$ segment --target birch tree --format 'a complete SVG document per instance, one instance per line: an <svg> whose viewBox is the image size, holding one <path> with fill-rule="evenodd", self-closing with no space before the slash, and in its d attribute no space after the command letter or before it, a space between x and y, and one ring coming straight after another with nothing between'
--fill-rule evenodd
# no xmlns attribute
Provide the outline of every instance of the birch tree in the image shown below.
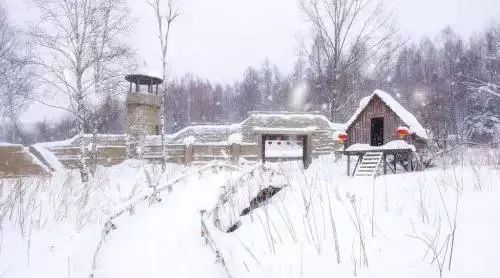
<svg viewBox="0 0 500 278"><path fill-rule="evenodd" d="M486 75L484 79L476 79L471 82L472 85L477 88L479 92L492 95L496 97L500 97L500 21L495 24L489 27L486 33L486 54L483 58L484 62L486 66Z"/></svg>
<svg viewBox="0 0 500 278"><path fill-rule="evenodd" d="M6 12L0 5L0 118L4 127L6 121L10 123L11 127L11 131L8 137L8 140L15 143L24 143L22 139L20 126L18 121L21 114L22 114L29 103L29 98L32 92L32 74L27 59L22 43L15 34L15 28L9 23Z"/></svg>
<svg viewBox="0 0 500 278"><path fill-rule="evenodd" d="M87 163L87 150L85 142L85 128L89 121L90 109L91 104L97 100L97 94L118 89L116 80L123 77L120 72L124 67L124 62L131 54L127 44L120 40L120 36L127 32L129 26L128 11L125 0L31 0L40 13L40 22L30 29L30 34L33 44L36 48L36 54L32 61L39 69L38 79L43 84L46 91L51 93L58 99L64 98L64 101L52 102L38 99L38 101L47 105L65 110L72 114L75 118L80 148L80 169L82 181L88 181L89 171Z"/></svg>
<svg viewBox="0 0 500 278"><path fill-rule="evenodd" d="M161 138L162 160L162 170L166 171L165 146L165 141L164 143L165 135L165 96L168 85L167 78L168 77L167 66L169 40L172 26L176 19L179 17L180 13L175 0L166 0L166 7L162 8L162 0L154 0L149 2L148 2L153 10L156 19L158 36L161 51L162 73L162 77L163 81L161 90L160 101L160 113L161 121L160 119Z"/></svg>
<svg viewBox="0 0 500 278"><path fill-rule="evenodd" d="M400 45L396 28L391 15L384 11L383 0L299 0L301 10L307 20L311 23L314 40L314 46L317 64L311 67L319 67L321 72L327 76L323 85L328 93L328 109L330 117L352 99L352 94L346 94L345 90L340 90L340 82L343 75L356 72L369 61L376 67L382 63L386 63L387 54L395 51Z"/></svg>

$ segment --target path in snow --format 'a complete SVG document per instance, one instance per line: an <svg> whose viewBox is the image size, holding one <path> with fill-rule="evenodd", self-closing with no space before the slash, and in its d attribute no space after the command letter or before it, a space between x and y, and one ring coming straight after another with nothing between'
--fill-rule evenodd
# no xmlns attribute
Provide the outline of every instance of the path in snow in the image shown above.
<svg viewBox="0 0 500 278"><path fill-rule="evenodd" d="M162 194L163 201L146 209L142 208L134 215L121 217L115 222L117 229L111 232L104 245L99 256L96 274L96 278L111 277L118 277L122 278L133 277L224 277L224 272L221 266L215 262L215 255L200 237L200 209L212 209L216 203L219 190L227 177L228 172L213 174L208 172L202 176L195 175L174 186L174 191L170 194Z"/></svg>

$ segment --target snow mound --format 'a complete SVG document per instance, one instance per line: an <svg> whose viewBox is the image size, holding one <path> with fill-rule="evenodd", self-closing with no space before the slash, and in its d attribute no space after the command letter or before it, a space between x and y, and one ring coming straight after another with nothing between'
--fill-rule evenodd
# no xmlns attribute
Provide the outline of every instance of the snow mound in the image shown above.
<svg viewBox="0 0 500 278"><path fill-rule="evenodd" d="M243 140L243 138L242 133L232 133L228 138L228 143L231 144L241 144Z"/></svg>
<svg viewBox="0 0 500 278"><path fill-rule="evenodd" d="M21 145L15 144L13 144L4 142L0 142L0 147L8 147L15 146L19 146Z"/></svg>
<svg viewBox="0 0 500 278"><path fill-rule="evenodd" d="M249 196L255 195L255 188L264 188L272 183L272 171L257 171L249 181L240 181L239 188L226 203L235 205L220 210L226 212L228 217L220 220L224 229L217 229L215 225L208 227L233 277L439 277L439 271L436 261L444 265L442 277L497 277L500 272L500 266L495 260L500 241L494 234L500 232L500 225L490 222L500 216L500 204L493 200L500 198L498 181L490 192L477 192L473 185L473 169L464 169L459 178L453 169L390 175L364 181L348 177L342 173L345 168L326 159L323 164L313 163L308 170L301 169L300 164L288 163L272 164L272 168L282 171L290 183L272 198L268 203L241 216L240 209L248 204ZM498 171L483 175L492 186ZM438 253L437 258L427 246L425 240L433 243ZM223 230L236 221L240 221L238 227L228 232ZM452 235L455 215L457 220L456 237ZM447 270L452 247L451 270ZM246 187L253 193L244 195Z"/></svg>
<svg viewBox="0 0 500 278"><path fill-rule="evenodd" d="M195 143L196 142L196 138L193 136L189 136L185 138L184 137L183 144L187 145L191 145Z"/></svg>

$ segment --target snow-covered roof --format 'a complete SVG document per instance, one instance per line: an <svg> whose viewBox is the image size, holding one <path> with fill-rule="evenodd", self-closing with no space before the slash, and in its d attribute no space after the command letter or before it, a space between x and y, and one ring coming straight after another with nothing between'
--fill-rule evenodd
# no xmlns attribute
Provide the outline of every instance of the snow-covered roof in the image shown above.
<svg viewBox="0 0 500 278"><path fill-rule="evenodd" d="M299 128L272 128L256 127L254 128L254 132L258 133L267 134L282 134L286 135L293 134L309 134L315 131L317 128L313 126L309 126L311 127Z"/></svg>
<svg viewBox="0 0 500 278"><path fill-rule="evenodd" d="M0 147L7 147L16 146L18 145L4 142L0 142Z"/></svg>
<svg viewBox="0 0 500 278"><path fill-rule="evenodd" d="M44 148L52 148L72 146L79 146L79 140L78 142L79 135L76 135L71 138L65 140L59 141L46 142L42 142L35 144ZM97 134L98 144L105 145L114 145L115 141L126 140L127 136L126 134ZM85 134L84 137L86 141L90 142L94 134Z"/></svg>
<svg viewBox="0 0 500 278"><path fill-rule="evenodd" d="M312 121L317 121L324 122L330 128L333 130L344 130L346 126L342 123L334 123L330 121L327 117L317 112L284 112L278 111L276 112L250 112L250 117L241 123L243 124L248 120L252 118L257 119L264 122L273 120L274 119L281 119L284 121L292 121L300 119L306 119Z"/></svg>
<svg viewBox="0 0 500 278"><path fill-rule="evenodd" d="M187 132L188 132L195 135L203 134L215 132L226 131L231 133L238 132L239 132L241 128L241 124L230 124L226 125L198 125L188 126L182 129L175 133L171 134L166 134L167 138L174 139Z"/></svg>
<svg viewBox="0 0 500 278"><path fill-rule="evenodd" d="M346 129L350 127L356 120L373 98L377 96L409 127L411 131L421 138L428 139L426 131L413 114L407 110L389 94L381 90L375 90L370 96L363 98L360 102L360 106L354 114L350 119L345 125Z"/></svg>
<svg viewBox="0 0 500 278"><path fill-rule="evenodd" d="M172 134L166 134L165 138L165 142L169 144L183 144L187 142L192 144L197 143L203 144L216 143L227 144L229 136L235 133L239 133L241 130L241 124L232 124L222 125L212 124L210 125L196 125L188 126ZM153 135L151 136L146 136L144 143L147 145L156 145L161 144L160 136Z"/></svg>

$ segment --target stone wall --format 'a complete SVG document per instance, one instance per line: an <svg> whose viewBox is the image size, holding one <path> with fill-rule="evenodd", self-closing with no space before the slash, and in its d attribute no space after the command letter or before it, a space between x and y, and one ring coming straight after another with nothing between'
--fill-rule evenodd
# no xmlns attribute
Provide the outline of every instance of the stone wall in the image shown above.
<svg viewBox="0 0 500 278"><path fill-rule="evenodd" d="M248 119L241 124L223 125L190 126L174 134L166 135L165 140L166 147L165 156L168 163L180 163L184 164L201 163L216 160L238 163L240 159L255 161L259 159L260 151L254 128L305 128L316 127L311 136L312 156L316 157L320 155L330 154L340 147L334 137L335 132L339 129L338 125L333 124L324 115L307 113L290 113L278 112L276 113L251 113ZM65 168L74 169L79 167L80 145L76 137L65 141L43 143L30 147L31 153L22 154L22 146L12 147L9 152L5 147L4 154L0 153L0 160L4 155L0 176L31 174L40 174L43 167L35 165L29 160L36 155L38 161L46 165L49 169L54 170L49 160L60 162ZM129 119L129 127L153 135L156 131L157 115L156 94L129 94L128 99ZM121 163L126 159L131 146L137 146L132 135L99 135L97 139L98 151L98 164L106 166L111 166ZM137 157L152 162L159 162L162 156L160 136L143 134L145 136ZM92 140L92 135L85 135L85 145L90 151ZM232 134L241 135L239 140L231 140Z"/></svg>
<svg viewBox="0 0 500 278"><path fill-rule="evenodd" d="M129 93L127 96L127 133L136 139L148 135L154 135L159 133L160 129L160 115L159 111L160 107L160 98L158 95L142 93Z"/></svg>
<svg viewBox="0 0 500 278"><path fill-rule="evenodd" d="M165 149L166 161L169 163L176 163L189 165L193 163L203 163L211 161L223 161L237 164L241 158L250 161L256 161L258 157L258 144L185 144L166 144ZM143 159L153 162L159 162L161 158L161 146L157 145L152 145L148 146L144 146L144 152L141 154Z"/></svg>
<svg viewBox="0 0 500 278"><path fill-rule="evenodd" d="M65 167L71 169L75 169L79 167L80 144L76 137L64 141L44 143L37 144L29 148L34 150L33 152L41 161L46 160L50 167L49 158L44 157L44 154L36 150L44 149L53 154L58 161ZM97 139L98 163L107 167L122 163L126 158L126 150L127 135L98 135ZM87 134L84 138L87 149L91 149L92 135Z"/></svg>
<svg viewBox="0 0 500 278"><path fill-rule="evenodd" d="M258 146L251 144L241 145L237 144L229 145L188 145L166 144L165 148L166 162L171 163L184 164L188 165L192 163L202 163L212 161L225 161L229 163L238 163L239 159L242 158L251 161L256 161L258 157ZM98 147L98 164L108 167L119 164L126 160L126 146L108 146L108 147ZM54 147L50 149L60 162L68 169L77 169L79 165L79 159L80 149L76 147L67 146L65 147ZM161 146L143 146L142 159L154 163L159 163L161 160Z"/></svg>
<svg viewBox="0 0 500 278"><path fill-rule="evenodd" d="M45 176L49 175L48 169L34 156L30 153L27 149L20 145L6 145L0 145L0 178L9 178L31 176Z"/></svg>
<svg viewBox="0 0 500 278"><path fill-rule="evenodd" d="M107 167L119 164L126 160L126 146L105 146L103 147L98 147L98 164ZM65 167L69 169L78 169L79 164L80 147L75 147L67 146L65 147L54 147L49 149L57 158L61 164Z"/></svg>
<svg viewBox="0 0 500 278"><path fill-rule="evenodd" d="M231 163L238 163L241 158L251 161L256 161L258 157L258 146L255 144L229 144L224 142L215 144L165 144L165 155L167 163L189 164L196 163L204 163L215 160L224 161ZM50 159L44 157L44 152L36 151L42 148L50 152L65 168L72 169L77 169L79 165L80 148L76 137L66 141L36 144L36 148L32 147L41 161ZM99 135L97 142L98 146L98 164L108 167L119 164L127 159L127 146L126 135ZM160 162L162 153L161 146L155 136L150 136L141 150L140 157L145 160L154 163ZM85 142L87 146L93 141L91 135L85 135ZM48 161L46 164L51 165Z"/></svg>

